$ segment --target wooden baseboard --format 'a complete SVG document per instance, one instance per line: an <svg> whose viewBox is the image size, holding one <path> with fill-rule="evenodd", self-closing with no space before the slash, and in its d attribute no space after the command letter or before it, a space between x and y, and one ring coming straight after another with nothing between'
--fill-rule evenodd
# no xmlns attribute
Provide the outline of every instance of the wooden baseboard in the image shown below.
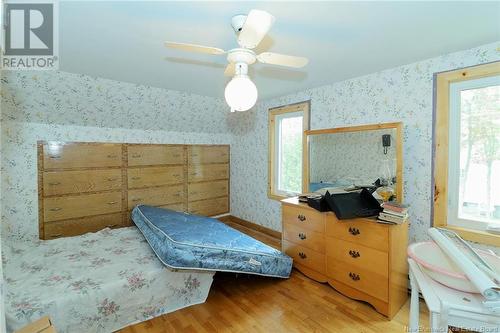
<svg viewBox="0 0 500 333"><path fill-rule="evenodd" d="M231 222L236 223L242 226L259 232L274 238L281 240L281 236L282 236L281 232L265 227L249 221L230 215L226 215L226 216L219 217L218 219L224 222L228 222L227 221Z"/></svg>

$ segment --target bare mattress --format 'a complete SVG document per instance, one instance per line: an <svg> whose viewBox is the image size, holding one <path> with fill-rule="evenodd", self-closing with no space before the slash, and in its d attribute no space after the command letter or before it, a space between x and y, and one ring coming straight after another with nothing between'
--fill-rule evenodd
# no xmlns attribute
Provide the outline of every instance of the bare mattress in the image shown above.
<svg viewBox="0 0 500 333"><path fill-rule="evenodd" d="M132 212L132 219L144 235L150 245L162 263L171 268L182 269L190 269L244 273L283 278L289 278L292 267L292 259L285 254L241 232L230 227L216 219L144 205L137 205Z"/></svg>

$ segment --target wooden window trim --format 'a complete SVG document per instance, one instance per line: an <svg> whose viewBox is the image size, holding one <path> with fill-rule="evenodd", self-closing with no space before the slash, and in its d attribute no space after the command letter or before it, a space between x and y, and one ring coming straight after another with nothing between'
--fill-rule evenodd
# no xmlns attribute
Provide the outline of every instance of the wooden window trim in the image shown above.
<svg viewBox="0 0 500 333"><path fill-rule="evenodd" d="M276 116L288 113L303 111L304 114L303 119L303 128L304 132L309 130L310 122L310 100L304 101L269 109L268 122L268 189L267 193L269 199L278 200L286 199L286 197L282 195L276 194L275 184L274 180L276 176L275 173L275 165L276 161L274 160L275 154L275 120ZM303 146L303 155L306 148L306 137L304 134L302 142ZM304 177L304 166L303 164L302 174Z"/></svg>
<svg viewBox="0 0 500 333"><path fill-rule="evenodd" d="M448 159L449 137L449 100L450 84L456 82L464 81L497 75L500 75L500 61L446 72L436 73L434 78L435 86L435 110L434 114L435 118L434 137L434 165L433 163L434 185L433 226L446 228L455 232L465 239L476 242L496 246L500 246L500 235L477 230L464 228L447 224L448 204L448 195L447 191L448 181Z"/></svg>

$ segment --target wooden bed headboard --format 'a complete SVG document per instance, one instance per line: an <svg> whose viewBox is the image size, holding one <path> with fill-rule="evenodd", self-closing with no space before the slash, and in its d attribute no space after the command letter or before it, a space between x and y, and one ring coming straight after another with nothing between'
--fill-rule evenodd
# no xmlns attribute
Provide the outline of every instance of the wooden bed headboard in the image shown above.
<svg viewBox="0 0 500 333"><path fill-rule="evenodd" d="M38 141L39 235L41 239L50 239L77 235L100 230L107 227L115 228L131 226L130 211L136 204L146 204L208 216L229 213L229 145L184 145L109 143L89 143L45 141Z"/></svg>

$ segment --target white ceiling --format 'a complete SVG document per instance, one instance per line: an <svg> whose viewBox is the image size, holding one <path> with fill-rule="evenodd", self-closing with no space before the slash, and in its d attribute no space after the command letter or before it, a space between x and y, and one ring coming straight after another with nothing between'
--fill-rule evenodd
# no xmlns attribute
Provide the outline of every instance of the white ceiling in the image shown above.
<svg viewBox="0 0 500 333"><path fill-rule="evenodd" d="M311 63L301 70L292 70L260 64L254 65L251 74L259 90L260 98L268 98L327 84L436 56L500 40L500 2L245 2L175 2L153 1L65 1L60 3L60 70L221 98L228 78L222 76L226 61L225 57L190 53L164 48L163 41L168 40L200 44L228 49L236 47L236 39L229 21L234 14L246 13L253 8L267 10L277 18L269 34L256 51L269 51L309 57Z"/></svg>

